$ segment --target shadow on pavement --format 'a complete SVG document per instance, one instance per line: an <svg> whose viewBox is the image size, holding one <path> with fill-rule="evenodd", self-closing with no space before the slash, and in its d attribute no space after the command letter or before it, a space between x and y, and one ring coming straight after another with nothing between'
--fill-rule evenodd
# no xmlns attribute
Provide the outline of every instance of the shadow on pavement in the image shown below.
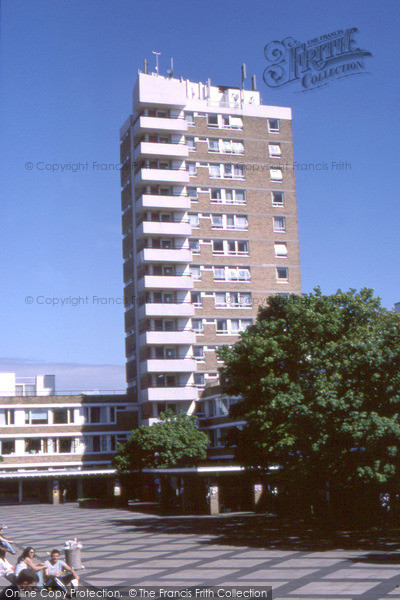
<svg viewBox="0 0 400 600"><path fill-rule="evenodd" d="M371 553L365 556L360 556L356 558L350 558L349 561L356 563L379 564L393 564L395 565L400 564L400 552L389 552L387 553Z"/></svg>
<svg viewBox="0 0 400 600"><path fill-rule="evenodd" d="M131 528L132 533L179 534L210 535L212 539L200 541L206 545L220 545L243 546L284 550L309 551L317 551L333 549L371 550L392 551L400 547L400 530L395 529L382 531L375 530L359 531L347 531L327 530L301 525L294 525L269 515L241 514L237 513L212 517L208 516L189 516L139 517L126 520L112 519L111 523ZM400 564L400 553L398 559Z"/></svg>

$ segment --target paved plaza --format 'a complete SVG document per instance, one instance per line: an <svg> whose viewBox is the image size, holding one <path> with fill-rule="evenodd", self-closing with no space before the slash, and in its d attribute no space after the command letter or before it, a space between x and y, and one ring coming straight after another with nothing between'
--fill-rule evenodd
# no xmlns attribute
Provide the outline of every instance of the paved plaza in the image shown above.
<svg viewBox="0 0 400 600"><path fill-rule="evenodd" d="M282 532L282 528L269 526L267 517L247 514L212 517L166 517L121 509L83 509L72 503L60 506L44 505L2 506L0 520L8 525L7 535L21 547L32 545L41 559L47 559L46 552L55 547L61 549L65 540L76 537L84 544L81 577L92 586L130 585L185 586L200 585L273 586L273 600L359 600L400 599L400 552L397 539L388 537L383 540L362 537L355 543L343 537L338 542L305 534L300 536Z"/></svg>

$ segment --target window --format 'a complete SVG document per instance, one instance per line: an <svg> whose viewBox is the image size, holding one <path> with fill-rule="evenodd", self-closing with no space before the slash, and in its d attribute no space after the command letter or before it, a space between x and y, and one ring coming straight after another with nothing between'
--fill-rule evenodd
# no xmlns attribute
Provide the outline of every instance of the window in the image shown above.
<svg viewBox="0 0 400 600"><path fill-rule="evenodd" d="M189 148L190 151L195 151L196 149L196 144L195 139L194 137L190 137L186 136L186 143Z"/></svg>
<svg viewBox="0 0 400 600"><path fill-rule="evenodd" d="M198 334L202 334L203 332L203 323L202 319L192 319L192 327L193 331Z"/></svg>
<svg viewBox="0 0 400 600"><path fill-rule="evenodd" d="M40 452L41 448L41 442L40 438L31 438L25 440L25 453L34 454L36 454Z"/></svg>
<svg viewBox="0 0 400 600"><path fill-rule="evenodd" d="M230 281L249 281L250 279L250 270L249 268L237 267L226 267L225 279L227 279Z"/></svg>
<svg viewBox="0 0 400 600"><path fill-rule="evenodd" d="M213 253L216 254L239 255L249 255L249 246L248 241L236 240L213 240L212 243Z"/></svg>
<svg viewBox="0 0 400 600"><path fill-rule="evenodd" d="M221 201L222 197L221 196L221 190L218 188L211 188L210 193L211 202L212 201Z"/></svg>
<svg viewBox="0 0 400 600"><path fill-rule="evenodd" d="M231 164L225 164L223 165L224 173L224 177L227 178L233 178L233 165Z"/></svg>
<svg viewBox="0 0 400 600"><path fill-rule="evenodd" d="M195 373L194 376L194 385L197 386L201 387L205 386L205 375L202 373Z"/></svg>
<svg viewBox="0 0 400 600"><path fill-rule="evenodd" d="M200 280L201 278L201 273L200 266L192 266L190 267L190 271L191 277L195 280Z"/></svg>
<svg viewBox="0 0 400 600"><path fill-rule="evenodd" d="M233 129L242 129L243 127L243 122L241 118L240 117L232 116L230 118L230 127Z"/></svg>
<svg viewBox="0 0 400 600"><path fill-rule="evenodd" d="M233 223L232 227L236 229L247 229L248 225L247 216L241 215L232 215L233 219Z"/></svg>
<svg viewBox="0 0 400 600"><path fill-rule="evenodd" d="M213 240L212 243L212 252L216 254L223 254L224 250L224 245L222 240Z"/></svg>
<svg viewBox="0 0 400 600"><path fill-rule="evenodd" d="M195 305L196 306L200 306L202 305L201 294L200 292L191 292L191 303Z"/></svg>
<svg viewBox="0 0 400 600"><path fill-rule="evenodd" d="M62 453L71 453L72 451L72 438L60 438L59 441L59 452Z"/></svg>
<svg viewBox="0 0 400 600"><path fill-rule="evenodd" d="M210 127L218 127L218 115L216 114L208 114L207 117L207 125Z"/></svg>
<svg viewBox="0 0 400 600"><path fill-rule="evenodd" d="M217 188L210 188L210 194L211 202L235 204L246 204L246 191L244 190L225 189Z"/></svg>
<svg viewBox="0 0 400 600"><path fill-rule="evenodd" d="M271 193L272 201L272 205L275 206L283 206L284 204L283 192L277 191L272 191Z"/></svg>
<svg viewBox="0 0 400 600"><path fill-rule="evenodd" d="M234 307L247 308L252 306L251 293L231 292L227 294L227 302L229 306Z"/></svg>
<svg viewBox="0 0 400 600"><path fill-rule="evenodd" d="M212 178L217 178L221 177L221 172L220 165L214 165L210 164L209 167L209 177Z"/></svg>
<svg viewBox="0 0 400 600"><path fill-rule="evenodd" d="M14 409L0 409L0 426L9 425L13 425L14 423Z"/></svg>
<svg viewBox="0 0 400 600"><path fill-rule="evenodd" d="M9 440L3 439L0 443L1 455L8 455L15 454L15 440Z"/></svg>
<svg viewBox="0 0 400 600"><path fill-rule="evenodd" d="M193 200L198 199L198 195L197 188L193 187L187 187L187 196L189 196L191 200Z"/></svg>
<svg viewBox="0 0 400 600"><path fill-rule="evenodd" d="M194 253L199 253L200 251L200 247L199 240L189 240L189 249Z"/></svg>
<svg viewBox="0 0 400 600"><path fill-rule="evenodd" d="M285 232L286 228L285 217L281 216L274 216L273 219L273 231L276 232Z"/></svg>
<svg viewBox="0 0 400 600"><path fill-rule="evenodd" d="M287 244L284 242L277 242L274 244L275 256L275 257L280 258L286 258L287 256Z"/></svg>
<svg viewBox="0 0 400 600"><path fill-rule="evenodd" d="M225 319L217 319L216 322L216 333L222 334L226 334L228 333L227 320Z"/></svg>
<svg viewBox="0 0 400 600"><path fill-rule="evenodd" d="M244 179L244 165L234 165L234 177L236 178L240 178Z"/></svg>
<svg viewBox="0 0 400 600"><path fill-rule="evenodd" d="M214 280L225 280L225 267L214 267L213 270Z"/></svg>
<svg viewBox="0 0 400 600"><path fill-rule="evenodd" d="M269 120L268 118L268 131L271 133L279 133L279 120L270 118Z"/></svg>
<svg viewBox="0 0 400 600"><path fill-rule="evenodd" d="M189 214L189 221L191 226L194 227L199 227L199 218L198 214Z"/></svg>
<svg viewBox="0 0 400 600"><path fill-rule="evenodd" d="M208 150L211 152L219 152L219 140L217 139L208 139Z"/></svg>
<svg viewBox="0 0 400 600"><path fill-rule="evenodd" d="M276 275L277 281L281 282L284 281L288 281L288 268L286 267L276 267Z"/></svg>
<svg viewBox="0 0 400 600"><path fill-rule="evenodd" d="M244 331L247 327L251 326L253 323L252 319L240 319L240 331Z"/></svg>
<svg viewBox="0 0 400 600"><path fill-rule="evenodd" d="M224 292L219 292L215 293L215 306L218 307L226 307L227 305L227 294Z"/></svg>
<svg viewBox="0 0 400 600"><path fill-rule="evenodd" d="M211 218L212 224L212 228L223 228L223 216L219 214L213 214Z"/></svg>
<svg viewBox="0 0 400 600"><path fill-rule="evenodd" d="M31 409L25 412L25 424L37 425L44 424L48 424L48 411L45 409Z"/></svg>
<svg viewBox="0 0 400 600"><path fill-rule="evenodd" d="M280 144L269 144L269 157L281 157L282 153Z"/></svg>
<svg viewBox="0 0 400 600"><path fill-rule="evenodd" d="M202 346L193 346L193 355L195 359L204 359L204 347Z"/></svg>
<svg viewBox="0 0 400 600"><path fill-rule="evenodd" d="M100 423L107 423L107 408L98 406L90 407L84 407L85 423L93 423L95 424Z"/></svg>
<svg viewBox="0 0 400 600"><path fill-rule="evenodd" d="M154 381L155 385L152 387L176 387L176 379L174 375L168 375L160 374L155 376Z"/></svg>
<svg viewBox="0 0 400 600"><path fill-rule="evenodd" d="M271 181L282 181L283 179L282 169L276 168L270 168L270 173Z"/></svg>
<svg viewBox="0 0 400 600"><path fill-rule="evenodd" d="M239 254L249 254L248 243L247 241L237 241L236 243L235 241L236 249L236 253Z"/></svg>
<svg viewBox="0 0 400 600"><path fill-rule="evenodd" d="M236 203L246 203L246 191L244 190L234 190L235 195L235 199Z"/></svg>
<svg viewBox="0 0 400 600"><path fill-rule="evenodd" d="M196 176L197 174L197 168L196 163L188 162L187 161L186 166L187 170L190 176Z"/></svg>
<svg viewBox="0 0 400 600"><path fill-rule="evenodd" d="M242 141L232 141L232 152L235 154L244 154L244 145Z"/></svg>
<svg viewBox="0 0 400 600"><path fill-rule="evenodd" d="M53 423L56 424L64 424L68 423L68 414L67 409L53 409Z"/></svg>
<svg viewBox="0 0 400 600"><path fill-rule="evenodd" d="M175 347L166 347L164 350L164 358L167 359L176 359L176 351Z"/></svg>
<svg viewBox="0 0 400 600"><path fill-rule="evenodd" d="M188 125L189 126L193 126L195 125L194 114L193 112L186 112L185 115L185 119Z"/></svg>
<svg viewBox="0 0 400 600"><path fill-rule="evenodd" d="M230 330L232 334L238 334L240 330L239 327L239 319L231 319L230 322Z"/></svg>

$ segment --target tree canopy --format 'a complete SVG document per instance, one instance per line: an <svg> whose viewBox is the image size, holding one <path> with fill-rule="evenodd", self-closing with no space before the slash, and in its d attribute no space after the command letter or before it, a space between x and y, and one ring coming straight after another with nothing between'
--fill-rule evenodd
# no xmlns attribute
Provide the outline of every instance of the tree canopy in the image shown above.
<svg viewBox="0 0 400 600"><path fill-rule="evenodd" d="M323 490L367 484L393 484L399 473L400 411L400 314L385 309L370 289L352 290L324 296L318 288L313 293L300 296L271 296L266 306L259 309L257 322L248 328L234 346L222 348L219 354L226 364L221 370L222 389L225 393L241 396L242 401L232 408L233 416L243 418L247 423L242 431L236 430L230 441L236 445L236 455L242 463L254 468L267 470L272 466L280 466L280 478L288 485L294 481L311 488Z"/></svg>
<svg viewBox="0 0 400 600"><path fill-rule="evenodd" d="M143 425L132 432L126 443L120 445L114 457L114 464L120 474L147 468L189 467L206 458L206 450L208 443L208 435L198 430L196 418L182 413L174 414L171 410L160 414L158 422L150 426Z"/></svg>

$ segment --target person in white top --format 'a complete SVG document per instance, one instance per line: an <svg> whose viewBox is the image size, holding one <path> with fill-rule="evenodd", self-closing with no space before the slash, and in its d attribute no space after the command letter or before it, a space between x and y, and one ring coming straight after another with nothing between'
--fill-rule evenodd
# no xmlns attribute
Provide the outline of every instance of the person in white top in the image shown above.
<svg viewBox="0 0 400 600"><path fill-rule="evenodd" d="M16 578L22 570L29 569L37 572L39 580L39 587L42 587L43 583L42 571L45 567L44 563L36 563L32 560L35 556L35 551L33 547L26 547L18 559L14 572Z"/></svg>
<svg viewBox="0 0 400 600"><path fill-rule="evenodd" d="M53 549L50 554L50 560L45 561L44 566L45 564L44 572L46 585L51 587L53 585L56 578L62 582L65 585L72 581L74 578L78 583L79 577L72 567L66 564L64 561L60 560L60 554L59 550ZM66 570L69 573L63 574Z"/></svg>
<svg viewBox="0 0 400 600"><path fill-rule="evenodd" d="M2 548L0 548L0 575L5 577L6 579L12 583L14 583L15 579L14 571L14 567L6 558L6 550Z"/></svg>

